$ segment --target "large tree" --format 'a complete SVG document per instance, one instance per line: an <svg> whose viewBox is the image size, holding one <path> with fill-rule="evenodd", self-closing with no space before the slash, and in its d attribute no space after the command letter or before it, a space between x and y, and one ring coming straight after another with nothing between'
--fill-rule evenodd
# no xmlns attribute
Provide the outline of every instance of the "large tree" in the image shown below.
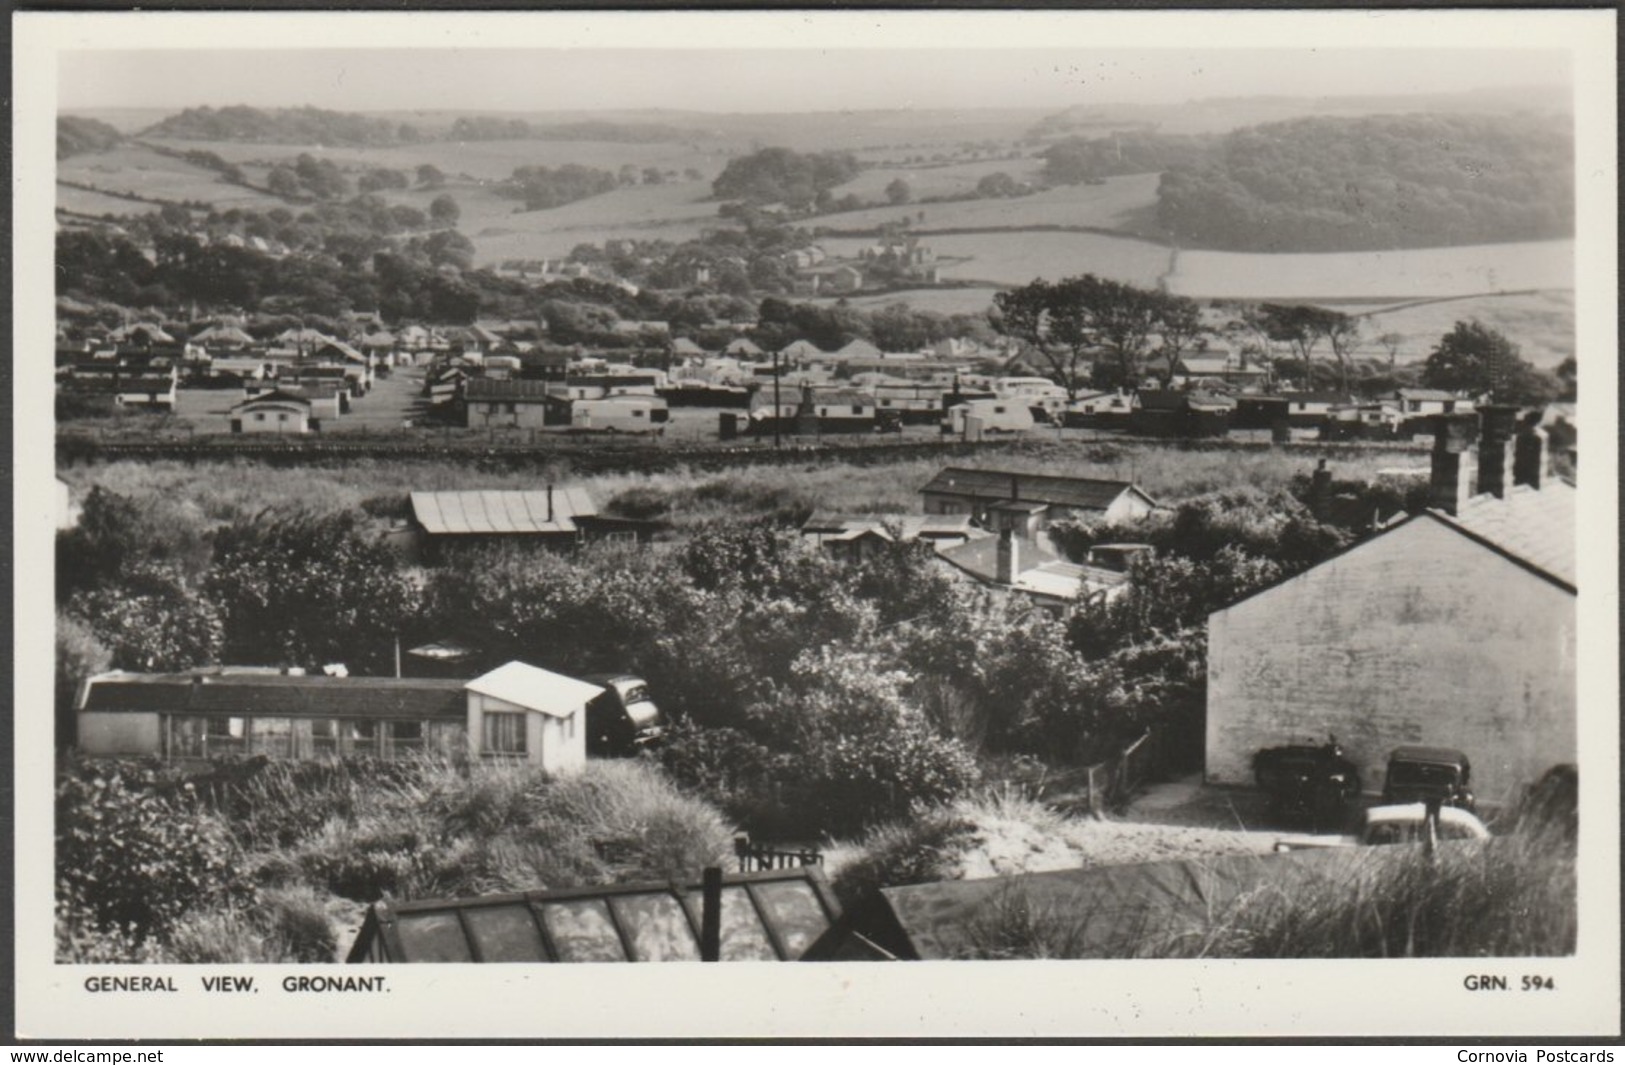
<svg viewBox="0 0 1625 1065"><path fill-rule="evenodd" d="M1488 393L1497 402L1539 406L1550 401L1560 392L1560 384L1554 376L1538 370L1521 358L1520 348L1503 334L1475 320L1457 322L1451 332L1442 337L1423 365L1422 383L1428 387L1480 395Z"/></svg>

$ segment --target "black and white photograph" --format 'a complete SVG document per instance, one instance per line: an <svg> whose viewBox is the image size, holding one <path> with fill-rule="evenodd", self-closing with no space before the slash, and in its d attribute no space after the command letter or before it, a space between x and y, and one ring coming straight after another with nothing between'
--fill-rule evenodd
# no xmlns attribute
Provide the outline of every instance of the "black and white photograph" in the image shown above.
<svg viewBox="0 0 1625 1065"><path fill-rule="evenodd" d="M1097 11L19 14L14 152L18 1033L44 1038L959 1035L1587 1035L1619 1025L1615 12L1547 9L1425 12Z"/></svg>

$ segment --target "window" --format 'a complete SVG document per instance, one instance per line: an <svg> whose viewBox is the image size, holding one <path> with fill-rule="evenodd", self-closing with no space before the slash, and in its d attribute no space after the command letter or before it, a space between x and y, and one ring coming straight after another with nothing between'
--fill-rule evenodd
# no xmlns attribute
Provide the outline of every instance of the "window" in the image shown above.
<svg viewBox="0 0 1625 1065"><path fill-rule="evenodd" d="M634 418L643 418L645 415L645 411L641 410L633 410L631 413Z"/></svg>
<svg viewBox="0 0 1625 1065"><path fill-rule="evenodd" d="M286 423L288 420L288 415L284 413L280 413L277 417L278 423Z"/></svg>
<svg viewBox="0 0 1625 1065"><path fill-rule="evenodd" d="M376 756L379 752L378 733L376 723L370 720L353 720L345 723L342 734L345 753Z"/></svg>
<svg viewBox="0 0 1625 1065"><path fill-rule="evenodd" d="M863 406L859 405L853 405L850 412L854 415L861 415L865 412Z"/></svg>
<svg viewBox="0 0 1625 1065"><path fill-rule="evenodd" d="M388 721L384 735L384 757L397 759L409 756L422 750L424 746L424 731L422 721Z"/></svg>
<svg viewBox="0 0 1625 1065"><path fill-rule="evenodd" d="M257 717L252 720L249 730L249 753L276 757L290 757L293 753L293 722L287 717Z"/></svg>
<svg viewBox="0 0 1625 1065"><path fill-rule="evenodd" d="M339 723L332 719L315 719L310 722L311 738L311 753L317 757L336 756L339 752Z"/></svg>
<svg viewBox="0 0 1625 1065"><path fill-rule="evenodd" d="M486 754L525 754L527 749L526 742L525 714L520 712L498 712L486 711L482 717L483 738L482 752Z"/></svg>
<svg viewBox="0 0 1625 1065"><path fill-rule="evenodd" d="M503 405L503 413L514 414L517 412L517 403L507 403Z"/></svg>
<svg viewBox="0 0 1625 1065"><path fill-rule="evenodd" d="M266 421L266 415L263 413L254 413L254 420L257 422L262 422Z"/></svg>

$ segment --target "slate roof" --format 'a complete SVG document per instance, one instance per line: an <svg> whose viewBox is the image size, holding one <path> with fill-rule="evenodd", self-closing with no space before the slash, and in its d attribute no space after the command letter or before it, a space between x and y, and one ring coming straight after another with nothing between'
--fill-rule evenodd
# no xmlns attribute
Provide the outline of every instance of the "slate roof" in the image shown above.
<svg viewBox="0 0 1625 1065"><path fill-rule="evenodd" d="M597 507L585 490L578 487L557 487L552 490L551 521L547 491L469 491L411 492L410 501L414 519L430 535L575 534L575 518L597 515Z"/></svg>
<svg viewBox="0 0 1625 1065"><path fill-rule="evenodd" d="M194 674L107 674L88 680L79 709L100 712L157 712L287 716L465 719L464 682L455 679L330 677L252 673Z"/></svg>
<svg viewBox="0 0 1625 1065"><path fill-rule="evenodd" d="M1455 517L1436 511L1427 512L1434 517L1574 590L1577 584L1575 488L1561 481L1550 478L1540 491L1523 484L1513 487L1502 500L1490 495L1476 496L1463 503Z"/></svg>
<svg viewBox="0 0 1625 1065"><path fill-rule="evenodd" d="M1028 473L1016 471L947 467L940 471L921 489L921 493L934 493L991 499L1013 499L1025 502L1038 502L1082 509L1105 510L1126 491L1142 491L1129 482Z"/></svg>
<svg viewBox="0 0 1625 1065"><path fill-rule="evenodd" d="M533 891L472 898L373 903L348 957L348 962L607 962L698 961L702 887L697 883L666 882ZM840 908L817 867L723 876L719 959L723 961L798 961L840 916Z"/></svg>
<svg viewBox="0 0 1625 1065"><path fill-rule="evenodd" d="M468 400L491 400L513 402L543 402L549 397L549 382L517 379L499 379L480 377L473 377L466 380L464 387L464 397Z"/></svg>

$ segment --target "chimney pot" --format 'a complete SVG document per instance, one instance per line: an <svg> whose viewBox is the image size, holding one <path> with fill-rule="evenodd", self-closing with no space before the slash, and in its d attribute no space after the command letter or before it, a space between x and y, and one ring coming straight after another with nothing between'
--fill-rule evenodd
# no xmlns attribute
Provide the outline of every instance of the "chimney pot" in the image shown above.
<svg viewBox="0 0 1625 1065"><path fill-rule="evenodd" d="M1014 529L1007 527L1000 532L997 547L997 560L996 579L1000 584L1013 585L1020 571L1019 542Z"/></svg>

